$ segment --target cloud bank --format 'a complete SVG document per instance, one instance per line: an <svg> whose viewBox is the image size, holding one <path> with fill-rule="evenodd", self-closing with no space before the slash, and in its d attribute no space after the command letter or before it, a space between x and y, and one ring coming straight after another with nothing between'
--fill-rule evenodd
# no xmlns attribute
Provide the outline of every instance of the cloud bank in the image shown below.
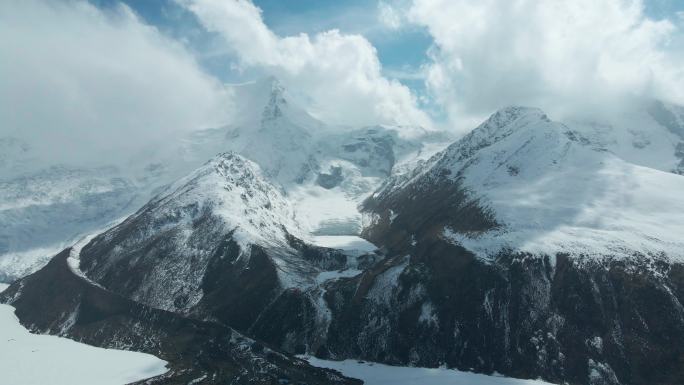
<svg viewBox="0 0 684 385"><path fill-rule="evenodd" d="M3 0L0 4L0 91L0 135L17 137L31 145L34 153L44 164L65 163L82 163L106 164L119 161L127 155L162 147L189 130L219 124L229 111L230 101L222 86L199 68L194 59L180 44L163 36L154 28L144 24L124 5L105 11L82 1Z"/></svg>
<svg viewBox="0 0 684 385"><path fill-rule="evenodd" d="M626 97L656 97L679 103L684 103L684 63L681 52L670 48L672 41L681 37L681 27L669 20L653 20L646 15L643 2L635 0L587 0L553 1L517 0L512 1L484 0L475 2L466 0L414 0L406 11L408 21L425 27L434 39L434 45L429 53L430 59L426 67L426 83L433 98L447 113L451 121L466 129L487 114L505 105L520 104L537 106L559 115L595 107L608 108Z"/></svg>
<svg viewBox="0 0 684 385"><path fill-rule="evenodd" d="M357 125L375 124L379 123L430 126L431 122L428 116L418 108L415 98L409 88L396 81L383 77L375 48L361 35L342 34L336 29L310 36L304 33L297 35L281 37L272 32L264 22L259 8L247 0L226 1L220 0L179 0L179 4L192 11L207 30L220 34L229 48L233 50L241 66L261 69L277 77L289 88L300 91L309 98L312 112L325 121L338 124Z"/></svg>
<svg viewBox="0 0 684 385"><path fill-rule="evenodd" d="M108 163L178 142L188 130L221 125L233 114L231 99L224 86L197 64L192 48L166 36L139 19L128 7L121 5L102 10L82 0L6 0L0 2L0 58L0 80L0 137L14 136L29 142L48 164L67 162ZM613 108L632 96L660 98L684 105L684 19L674 13L671 20L654 20L647 15L642 0L507 1L499 0L381 0L368 9L377 15L379 25L388 30L422 27L435 40L423 67L409 78L424 77L429 98L423 103L444 110L449 127L467 131L496 109L513 104L539 106L558 118L584 110ZM381 123L432 126L434 120L419 106L412 90L384 73L375 48L364 36L333 30L312 34L277 35L264 22L260 9L249 0L176 0L177 4L194 15L205 30L216 36L236 60L238 72L275 75L293 92L304 96L307 108L324 121L355 126ZM228 62L224 71L236 71Z"/></svg>

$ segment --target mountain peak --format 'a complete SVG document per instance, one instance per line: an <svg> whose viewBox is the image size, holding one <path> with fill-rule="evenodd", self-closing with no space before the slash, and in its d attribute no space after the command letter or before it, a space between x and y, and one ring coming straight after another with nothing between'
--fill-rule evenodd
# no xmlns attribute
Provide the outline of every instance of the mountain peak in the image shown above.
<svg viewBox="0 0 684 385"><path fill-rule="evenodd" d="M579 256L619 257L665 255L674 260L683 261L681 234L684 228L684 221L675 214L684 208L684 200L672 192L684 190L684 179L676 175L631 164L609 152L589 146L561 123L551 121L538 109L511 107L497 112L481 125L438 155L408 182L396 183L379 198L399 196L405 191L419 196L411 188L426 186L438 190L454 185L466 192L453 206L460 207L475 205L485 212L481 217L492 218L497 225L479 235L445 229L445 237L479 255L492 257L502 250L513 250L532 254L553 256L558 253ZM469 228L460 216L453 223L454 228ZM391 207L397 213L401 208Z"/></svg>
<svg viewBox="0 0 684 385"><path fill-rule="evenodd" d="M470 157L483 148L488 147L510 136L515 133L521 134L523 130L531 133L535 131L550 129L557 131L556 126L560 127L560 124L552 122L543 111L537 108L515 106L511 106L499 110L492 114L489 118L458 141L449 146L445 152L447 159L452 162L459 162Z"/></svg>
<svg viewBox="0 0 684 385"><path fill-rule="evenodd" d="M218 177L218 180L229 181L233 183L267 183L265 179L261 176L261 171L258 165L252 161L232 151L218 154L191 173L185 177L178 180L167 189L171 190L175 190L200 181Z"/></svg>
<svg viewBox="0 0 684 385"><path fill-rule="evenodd" d="M491 115L481 126L485 125L502 127L522 118L531 119L538 119L546 121L550 121L547 116L541 109L535 107L517 106L508 106L498 110Z"/></svg>
<svg viewBox="0 0 684 385"><path fill-rule="evenodd" d="M148 204L148 211L157 216L168 216L175 221L185 216L189 223L203 216L209 215L221 221L226 229L232 229L243 244L258 242L285 243L285 230L291 234L300 234L299 226L294 217L294 210L282 194L280 188L269 182L257 164L233 152L226 152L218 155L190 174L170 186L155 199Z"/></svg>
<svg viewBox="0 0 684 385"><path fill-rule="evenodd" d="M282 116L283 116L283 110L288 103L284 95L285 91L284 87L274 77L270 83L271 87L270 95L262 113L262 126L268 121L275 120Z"/></svg>
<svg viewBox="0 0 684 385"><path fill-rule="evenodd" d="M284 89L284 88L281 81L276 77L272 75L269 75L258 79L254 81L254 83L262 87L273 90L280 89Z"/></svg>
<svg viewBox="0 0 684 385"><path fill-rule="evenodd" d="M233 151L229 151L218 154L206 163L206 165L211 165L216 172L223 174L230 172L234 174L247 174L254 175L260 172L259 167L257 164Z"/></svg>
<svg viewBox="0 0 684 385"><path fill-rule="evenodd" d="M485 137L497 136L501 134L510 134L511 131L525 127L529 127L533 124L538 123L550 123L551 121L541 109L530 107L514 106L510 106L501 109L492 114L488 119L472 131L472 136Z"/></svg>

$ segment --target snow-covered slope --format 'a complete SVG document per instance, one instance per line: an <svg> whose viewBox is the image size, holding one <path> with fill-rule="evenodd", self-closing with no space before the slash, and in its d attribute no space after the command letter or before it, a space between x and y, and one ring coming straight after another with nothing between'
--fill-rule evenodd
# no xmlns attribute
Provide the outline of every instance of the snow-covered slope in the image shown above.
<svg viewBox="0 0 684 385"><path fill-rule="evenodd" d="M655 100L653 101L635 101L632 106L599 118L569 118L566 123L570 129L580 136L582 141L594 148L609 151L627 162L663 171L684 174L684 108L674 105Z"/></svg>
<svg viewBox="0 0 684 385"><path fill-rule="evenodd" d="M234 113L229 125L223 127L194 130L175 145L167 148L152 148L143 154L130 155L130 159L116 159L117 167L84 165L40 166L40 154L34 153L30 145L15 138L0 138L0 249L0 281L9 281L36 270L61 249L113 220L132 213L167 185L200 166L216 154L232 150L260 165L266 179L283 187L287 199L292 202L304 230L316 234L339 235L357 235L361 229L361 216L356 206L400 164L426 156L424 141L432 145L446 142L446 138L426 131L411 139L400 136L401 127L379 126L354 129L329 126L313 117L300 107L276 79L266 78L255 82L227 86L228 91L234 95L234 105L225 107ZM421 132L420 128L411 128L411 132Z"/></svg>
<svg viewBox="0 0 684 385"><path fill-rule="evenodd" d="M442 149L450 138L442 133L428 131L417 127L407 128L388 126L378 126L355 128L330 126L316 119L301 108L277 79L271 77L252 82L229 87L236 97L236 120L226 127L203 130L195 133L184 141L182 152L185 158L192 159L229 150L237 153L259 164L266 177L282 186L288 198L294 205L304 229L315 234L334 235L357 235L361 229L361 215L356 206L401 164L428 156L430 145ZM401 135L402 130L414 132L414 136L409 138Z"/></svg>
<svg viewBox="0 0 684 385"><path fill-rule="evenodd" d="M303 236L292 207L278 187L267 180L256 164L234 153L224 153L216 157L192 173L169 186L136 213L117 226L95 238L81 252L81 268L95 281L120 291L132 290L129 294L132 298L161 309L190 309L201 300L203 293L202 285L210 264L219 254L236 247L236 252L245 262L250 260L253 247L282 250L274 259L281 284L285 287L296 285L301 277L301 266L289 238Z"/></svg>
<svg viewBox="0 0 684 385"><path fill-rule="evenodd" d="M318 169L314 157L314 135L321 131L324 124L316 120L290 101L285 90L275 78L267 78L259 81L229 87L235 96L235 119L226 127L197 133L186 144L186 151L190 153L198 151L206 153L207 146L213 146L216 153L229 150L236 152L259 164L266 176L281 184L300 183Z"/></svg>
<svg viewBox="0 0 684 385"><path fill-rule="evenodd" d="M313 357L305 357L311 365L337 370L347 376L363 380L365 385L489 385L550 385L549 383L539 380L530 380L518 379L472 373L443 368L427 368L392 366L376 363L353 360L336 361L324 360Z"/></svg>
<svg viewBox="0 0 684 385"><path fill-rule="evenodd" d="M177 219L180 225L191 226L194 219L201 215L214 214L227 229L231 229L234 238L244 247L250 243L260 242L278 245L285 243L285 232L295 235L301 235L290 204L284 197L282 191L264 177L258 165L234 153L224 153L218 155L191 174L175 182L150 201L142 211L148 213L154 210L155 220L164 223L170 218Z"/></svg>
<svg viewBox="0 0 684 385"><path fill-rule="evenodd" d="M349 384L359 385L360 381L347 379L334 372L312 367L300 360L280 353L220 323L202 320L151 308L110 292L74 273L69 261L73 250L65 249L37 272L14 283L0 295L0 303L11 304L21 323L37 333L57 335L108 349L97 349L60 338L43 335L33 335L2 342L0 351L3 380L7 380L8 374L20 376L14 381L13 376L6 383L21 385L35 385L69 383L108 384L110 380L122 384L143 377L131 378L117 371L126 368L143 368L143 362L135 361L123 368L118 365L121 357L159 357L166 361L166 369L149 375L165 373L143 383L150 384L246 384L304 383L314 385ZM110 349L120 349L148 353L144 355ZM5 344L11 347L13 343L21 344L15 349L5 349ZM51 341L59 341L56 345L44 344ZM1 332L13 330L4 326ZM34 342L42 342L37 350ZM2 365L13 365L10 369ZM58 346L58 351L50 350ZM64 350L71 347L77 350Z"/></svg>
<svg viewBox="0 0 684 385"><path fill-rule="evenodd" d="M634 255L658 257L664 255L684 262L684 218L680 214L684 208L684 176L632 164L620 158L614 153L594 146L576 131L551 120L539 109L512 107L497 112L483 124L439 154L410 178L397 181L378 194L380 198L411 186L456 182L466 192L464 205L470 202L480 207L495 224L485 231L460 231L445 223L442 236L484 257L492 257L505 250L551 256L561 253L580 256L620 257Z"/></svg>
<svg viewBox="0 0 684 385"><path fill-rule="evenodd" d="M590 132L552 121L539 109L514 107L500 110L474 130L414 170L394 177L363 203L367 222L363 235L387 253L382 267L338 284L337 294L328 296L330 309L343 309L332 318L345 320L332 335L345 334L331 350L344 357L359 346L367 360L426 366L445 364L451 367L530 378L540 377L555 383L605 384L681 383L684 374L678 361L684 341L684 280L684 219L680 214L684 208L684 176L634 163L621 157L617 147L603 148L587 138Z"/></svg>
<svg viewBox="0 0 684 385"><path fill-rule="evenodd" d="M134 209L140 193L132 182L124 178L114 168L77 169L65 167L52 167L31 174L7 179L0 178L0 281L10 281L33 271L42 266L48 259L74 240L81 232L102 226L109 221Z"/></svg>
<svg viewBox="0 0 684 385"><path fill-rule="evenodd" d="M2 382L8 384L22 384L31 385L35 384L72 385L85 384L119 385L139 381L166 373L166 362L148 354L118 350L97 348L55 336L31 334L18 321L11 306L0 304L0 338L2 345L0 352L0 377Z"/></svg>

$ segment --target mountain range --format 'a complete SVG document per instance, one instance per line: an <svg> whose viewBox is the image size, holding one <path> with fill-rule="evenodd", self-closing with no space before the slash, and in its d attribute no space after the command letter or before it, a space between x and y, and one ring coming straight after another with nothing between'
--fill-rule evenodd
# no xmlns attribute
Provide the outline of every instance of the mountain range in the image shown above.
<svg viewBox="0 0 684 385"><path fill-rule="evenodd" d="M0 299L15 307L20 321L34 331L62 335L103 347L123 347L156 355L168 362L171 370L151 382L179 384L201 377L200 383L356 383L335 372L312 367L293 356L303 354L329 359L357 359L400 365L450 368L572 384L672 384L684 381L684 199L684 109L658 101L640 101L628 112L596 118L578 117L556 121L537 108L504 107L463 137L417 127L336 127L325 124L298 106L275 78L231 86L238 96L237 117L229 126L195 131L165 155L131 171L114 167L25 170L31 147L6 138L1 143L13 149L2 161L8 176L0 184L5 205L0 212L0 279L13 282Z"/></svg>

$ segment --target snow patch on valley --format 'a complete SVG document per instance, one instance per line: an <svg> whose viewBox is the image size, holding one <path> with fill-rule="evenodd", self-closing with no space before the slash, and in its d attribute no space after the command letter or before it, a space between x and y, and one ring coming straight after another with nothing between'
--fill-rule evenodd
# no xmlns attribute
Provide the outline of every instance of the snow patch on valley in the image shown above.
<svg viewBox="0 0 684 385"><path fill-rule="evenodd" d="M550 385L550 383L538 380L530 380L509 378L498 376L491 376L442 368L425 368L392 366L376 363L353 360L336 361L324 360L313 357L300 356L314 366L336 370L346 376L363 380L365 385L489 385Z"/></svg>
<svg viewBox="0 0 684 385"><path fill-rule="evenodd" d="M316 279L317 283L321 284L327 281L334 280L342 278L349 278L354 277L362 273L362 270L352 269L345 269L347 270L333 271L327 271L319 273Z"/></svg>
<svg viewBox="0 0 684 385"><path fill-rule="evenodd" d="M299 221L308 232L319 235L348 235L361 233L361 215L357 207L360 199L348 196L341 188L328 189L315 185L303 185L301 186L293 186L288 193L288 197L293 203Z"/></svg>
<svg viewBox="0 0 684 385"><path fill-rule="evenodd" d="M340 249L349 252L355 252L364 253L376 251L377 247L368 241L357 236L314 236L310 239L314 245L331 248Z"/></svg>
<svg viewBox="0 0 684 385"><path fill-rule="evenodd" d="M2 341L0 351L0 374L3 383L34 385L42 384L63 385L95 384L104 385L121 385L160 375L166 372L166 362L154 356L142 353L93 347L64 338L53 336L32 334L22 326L14 314L14 308L8 305L0 305L0 341Z"/></svg>

